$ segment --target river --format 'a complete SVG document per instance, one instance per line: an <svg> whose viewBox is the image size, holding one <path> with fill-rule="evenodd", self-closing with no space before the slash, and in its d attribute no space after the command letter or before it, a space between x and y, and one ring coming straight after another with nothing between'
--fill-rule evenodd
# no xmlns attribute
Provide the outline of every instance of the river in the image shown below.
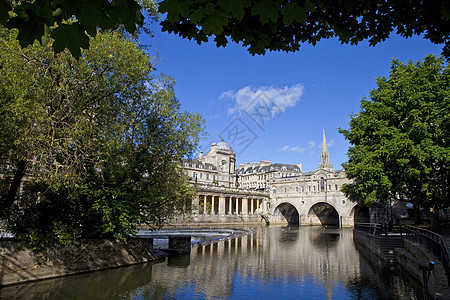
<svg viewBox="0 0 450 300"><path fill-rule="evenodd" d="M156 263L143 264L103 271L7 287L0 290L0 299L420 299L420 292L413 287L396 268L389 266L382 267L361 253L355 248L352 229L341 229L320 227L268 226L253 228L251 234L200 247L194 248L190 255L171 257Z"/></svg>

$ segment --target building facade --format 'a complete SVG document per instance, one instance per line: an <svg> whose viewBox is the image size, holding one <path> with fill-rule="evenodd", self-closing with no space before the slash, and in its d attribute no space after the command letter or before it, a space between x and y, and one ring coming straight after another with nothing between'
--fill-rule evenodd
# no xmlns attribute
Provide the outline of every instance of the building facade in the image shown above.
<svg viewBox="0 0 450 300"><path fill-rule="evenodd" d="M229 144L223 141L216 143L212 143L210 151L205 156L201 151L198 158L191 160L183 160L183 167L186 175L190 177L192 181L205 184L211 184L231 188L236 186L236 179L235 164L236 162L235 155Z"/></svg>
<svg viewBox="0 0 450 300"><path fill-rule="evenodd" d="M301 174L301 164L291 165L292 164L273 163L267 160L261 160L259 163L255 162L251 164L247 162L239 165L239 169L237 171L237 178L239 185L243 188L258 190L270 191L271 179L278 178L288 177L297 175Z"/></svg>
<svg viewBox="0 0 450 300"><path fill-rule="evenodd" d="M255 216L261 216L273 223L288 223L304 225L324 225L353 226L355 217L360 212L356 204L348 200L341 190L342 185L349 182L344 170L333 170L326 142L325 132L323 131L322 149L320 163L317 170L302 173L301 164L291 164L273 163L267 160L262 160L258 162L240 164L239 169L235 167L235 155L229 144L223 141L211 144L211 149L205 156L201 151L198 158L184 161L184 171L198 187L198 197L193 200L193 218L204 221L211 220L219 221L228 220L233 216L253 216L249 220L256 220Z"/></svg>
<svg viewBox="0 0 450 300"><path fill-rule="evenodd" d="M280 222L297 223L301 225L326 225L353 226L355 211L355 203L349 201L341 191L342 185L350 182L347 178L344 170L333 170L328 151L326 141L325 132L323 131L322 149L320 163L317 170L294 175L295 176L273 178L270 182L271 190L270 213L274 222Z"/></svg>

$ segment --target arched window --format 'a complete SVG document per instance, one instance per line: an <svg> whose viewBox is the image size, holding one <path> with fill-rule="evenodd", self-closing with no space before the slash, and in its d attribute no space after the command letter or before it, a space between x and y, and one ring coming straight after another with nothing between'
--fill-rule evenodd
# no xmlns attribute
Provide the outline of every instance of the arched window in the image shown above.
<svg viewBox="0 0 450 300"><path fill-rule="evenodd" d="M320 179L320 190L322 193L325 189L325 186L324 179L322 176Z"/></svg>

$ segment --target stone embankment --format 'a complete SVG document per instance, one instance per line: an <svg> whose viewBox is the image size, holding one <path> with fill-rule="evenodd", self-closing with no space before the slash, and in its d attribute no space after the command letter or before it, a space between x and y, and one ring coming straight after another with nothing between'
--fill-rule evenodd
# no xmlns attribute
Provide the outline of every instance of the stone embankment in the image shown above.
<svg viewBox="0 0 450 300"><path fill-rule="evenodd" d="M146 239L136 238L124 241L116 240L84 240L78 241L68 246L54 246L41 251L33 251L28 247L21 243L12 239L0 239L0 286L15 284L29 281L45 279L62 276L83 273L141 263L149 262L164 257L164 253L153 252L153 239Z"/></svg>
<svg viewBox="0 0 450 300"><path fill-rule="evenodd" d="M450 289L444 269L442 265L436 257L428 250L417 243L414 243L401 236L396 235L386 236L372 234L358 230L354 230L354 240L358 247L361 247L380 264L384 264L388 263L398 264L409 274L424 286L427 286L428 298L437 300L450 299ZM426 261L434 261L434 269L428 273L426 277L427 283L424 283L423 271L419 267L420 263Z"/></svg>

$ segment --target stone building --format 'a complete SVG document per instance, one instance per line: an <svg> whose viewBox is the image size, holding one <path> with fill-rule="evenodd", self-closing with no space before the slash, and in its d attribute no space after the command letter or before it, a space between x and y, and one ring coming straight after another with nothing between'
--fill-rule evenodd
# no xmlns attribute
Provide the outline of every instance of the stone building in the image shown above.
<svg viewBox="0 0 450 300"><path fill-rule="evenodd" d="M201 151L198 158L184 161L184 170L191 180L197 183L198 195L193 201L192 220L202 222L224 222L238 220L245 222L258 221L258 216L263 216L265 220L275 223L288 223L304 225L324 225L353 226L355 220L360 221L367 221L369 213L347 199L341 191L342 184L349 182L344 170L333 170L326 142L324 130L320 163L317 170L302 173L301 164L284 164L263 160L259 162L241 164L237 170L235 166L235 155L229 144L223 141L211 144L211 150L204 156Z"/></svg>
<svg viewBox="0 0 450 300"><path fill-rule="evenodd" d="M270 180L275 178L288 177L297 175L301 174L301 164L296 164L296 165L277 163L273 164L271 161L265 160L261 160L259 163L255 162L251 164L248 162L239 165L239 169L237 171L237 177L240 187L249 189L262 190L270 191Z"/></svg>
<svg viewBox="0 0 450 300"><path fill-rule="evenodd" d="M210 184L227 187L235 187L236 183L235 164L235 155L230 145L222 140L220 143L212 143L210 151L205 156L201 151L198 158L190 160L183 160L183 168L187 176L191 177L191 180L199 183Z"/></svg>

